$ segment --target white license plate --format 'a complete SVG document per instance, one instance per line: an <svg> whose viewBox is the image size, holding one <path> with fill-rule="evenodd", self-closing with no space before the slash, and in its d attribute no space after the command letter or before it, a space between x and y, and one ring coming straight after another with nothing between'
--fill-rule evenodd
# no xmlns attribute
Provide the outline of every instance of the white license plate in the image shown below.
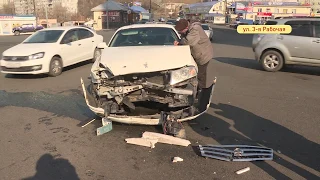
<svg viewBox="0 0 320 180"><path fill-rule="evenodd" d="M10 68L20 68L21 67L21 63L15 62L7 62L5 65L5 67Z"/></svg>

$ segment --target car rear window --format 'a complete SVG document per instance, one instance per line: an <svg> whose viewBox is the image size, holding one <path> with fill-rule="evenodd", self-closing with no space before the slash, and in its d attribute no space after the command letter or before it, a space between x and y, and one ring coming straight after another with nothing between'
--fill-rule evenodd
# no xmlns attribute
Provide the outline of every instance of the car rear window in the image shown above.
<svg viewBox="0 0 320 180"><path fill-rule="evenodd" d="M267 25L277 25L278 22L276 21L268 21L264 24Z"/></svg>

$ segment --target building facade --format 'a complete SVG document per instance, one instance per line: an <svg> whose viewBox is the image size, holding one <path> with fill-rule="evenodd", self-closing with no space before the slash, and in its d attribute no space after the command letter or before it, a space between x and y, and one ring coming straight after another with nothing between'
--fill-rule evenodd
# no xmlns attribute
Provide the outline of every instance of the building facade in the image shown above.
<svg viewBox="0 0 320 180"><path fill-rule="evenodd" d="M316 14L320 14L320 0L310 0L311 8L312 8L312 12Z"/></svg>
<svg viewBox="0 0 320 180"><path fill-rule="evenodd" d="M263 5L259 6L259 5L253 7L253 13L248 16L247 15L247 19L251 19L255 20L260 19L272 19L278 17L283 17L302 16L310 16L311 12L311 7L309 6L267 6Z"/></svg>
<svg viewBox="0 0 320 180"><path fill-rule="evenodd" d="M11 1L9 0L0 0L0 9L5 5L9 3Z"/></svg>
<svg viewBox="0 0 320 180"><path fill-rule="evenodd" d="M14 1L15 11L17 15L27 15L34 14L34 7L36 7L36 12L43 12L46 5L48 5L49 1L47 0L12 0ZM69 12L73 13L77 13L78 11L78 0L55 0L52 2L52 6L48 7L48 11L49 13L56 4L60 4L64 7L66 7Z"/></svg>

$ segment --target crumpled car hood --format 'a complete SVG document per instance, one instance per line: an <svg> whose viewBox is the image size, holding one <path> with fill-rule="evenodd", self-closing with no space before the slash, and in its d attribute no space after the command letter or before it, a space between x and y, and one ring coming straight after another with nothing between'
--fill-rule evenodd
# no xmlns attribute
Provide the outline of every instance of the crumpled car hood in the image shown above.
<svg viewBox="0 0 320 180"><path fill-rule="evenodd" d="M183 67L184 66L197 66L191 54L189 46L135 46L127 47L111 47L105 48L102 52L100 63L105 66L109 68L113 75L117 76L122 75L137 73L143 73L161 71L174 69Z"/></svg>

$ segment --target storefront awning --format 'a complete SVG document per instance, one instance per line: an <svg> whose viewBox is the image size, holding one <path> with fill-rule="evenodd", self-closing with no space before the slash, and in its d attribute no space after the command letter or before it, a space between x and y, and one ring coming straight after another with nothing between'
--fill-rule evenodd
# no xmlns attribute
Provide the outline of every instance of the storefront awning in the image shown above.
<svg viewBox="0 0 320 180"><path fill-rule="evenodd" d="M130 9L131 10L136 13L148 13L149 11L140 6L131 6Z"/></svg>
<svg viewBox="0 0 320 180"><path fill-rule="evenodd" d="M128 11L129 9L130 8L120 3L116 2L112 0L108 0L108 1L95 7L90 10L94 12L112 11Z"/></svg>
<svg viewBox="0 0 320 180"><path fill-rule="evenodd" d="M189 6L189 14L204 14L209 13L209 12L214 5L218 3L218 1L212 1L210 2L199 3L191 4Z"/></svg>

